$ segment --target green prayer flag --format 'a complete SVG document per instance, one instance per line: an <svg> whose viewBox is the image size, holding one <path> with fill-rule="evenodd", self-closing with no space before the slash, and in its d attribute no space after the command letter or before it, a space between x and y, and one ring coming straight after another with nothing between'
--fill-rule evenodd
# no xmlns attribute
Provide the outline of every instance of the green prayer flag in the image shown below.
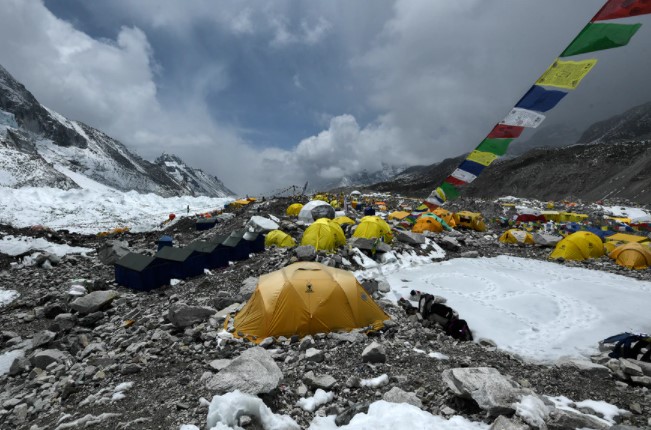
<svg viewBox="0 0 651 430"><path fill-rule="evenodd" d="M559 57L565 57L623 46L627 45L631 38L641 26L641 24L623 24L601 23L589 23L577 36Z"/></svg>
<svg viewBox="0 0 651 430"><path fill-rule="evenodd" d="M493 153L493 154L501 156L505 154L511 141L515 139L501 139L485 138L479 145L476 150L480 151Z"/></svg>
<svg viewBox="0 0 651 430"><path fill-rule="evenodd" d="M447 182L443 182L440 187L441 189L445 194L446 200L451 200L456 199L459 195L459 190L453 185Z"/></svg>

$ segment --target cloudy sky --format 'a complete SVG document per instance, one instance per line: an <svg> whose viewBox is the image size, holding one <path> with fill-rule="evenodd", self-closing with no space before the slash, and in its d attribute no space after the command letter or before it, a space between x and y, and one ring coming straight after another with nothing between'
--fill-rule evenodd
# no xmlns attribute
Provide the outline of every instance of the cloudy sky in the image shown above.
<svg viewBox="0 0 651 430"><path fill-rule="evenodd" d="M602 5L604 0L358 0L311 1L307 0L242 1L194 0L115 0L102 2L81 0L0 0L0 63L48 107L107 132L150 161L164 151L177 154L189 164L216 175L238 193L266 192L310 180L314 183L334 180L362 169L377 170L385 163L397 165L428 164L472 150L509 110ZM600 61L582 84L549 113L543 127L566 123L580 128L651 99L648 77L651 70L651 18L644 16L625 21L645 23L627 47L592 54Z"/></svg>

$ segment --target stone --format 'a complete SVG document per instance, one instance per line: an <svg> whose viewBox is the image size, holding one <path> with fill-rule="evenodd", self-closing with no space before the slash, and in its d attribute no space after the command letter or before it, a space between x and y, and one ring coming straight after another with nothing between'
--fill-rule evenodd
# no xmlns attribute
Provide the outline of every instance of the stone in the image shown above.
<svg viewBox="0 0 651 430"><path fill-rule="evenodd" d="M368 412L369 404L367 403L360 403L351 406L340 413L335 419L335 423L337 427L343 426L349 424L352 419L355 415Z"/></svg>
<svg viewBox="0 0 651 430"><path fill-rule="evenodd" d="M265 349L267 349L273 345L275 341L273 337L267 337L261 342L260 342L259 346Z"/></svg>
<svg viewBox="0 0 651 430"><path fill-rule="evenodd" d="M299 344L299 351L306 351L314 346L315 344L313 337L310 335L308 335L303 338Z"/></svg>
<svg viewBox="0 0 651 430"><path fill-rule="evenodd" d="M643 376L644 374L641 367L629 360L620 357L619 361L620 369L626 374L632 376Z"/></svg>
<svg viewBox="0 0 651 430"><path fill-rule="evenodd" d="M215 370L220 371L227 367L233 361L229 359L218 359L211 361L209 364L210 367Z"/></svg>
<svg viewBox="0 0 651 430"><path fill-rule="evenodd" d="M240 288L239 293L242 297L244 301L248 300L252 295L257 287L258 281L259 278L255 277L250 277L242 281L242 285Z"/></svg>
<svg viewBox="0 0 651 430"><path fill-rule="evenodd" d="M253 291L251 291L244 299L241 295L237 296L232 295L225 291L218 291L213 303L214 308L219 310L224 309L231 305L235 303L239 303L247 299L252 295ZM239 291L242 292L242 289Z"/></svg>
<svg viewBox="0 0 651 430"><path fill-rule="evenodd" d="M67 307L60 303L49 303L44 307L43 312L43 316L48 319L53 319L60 314L67 313Z"/></svg>
<svg viewBox="0 0 651 430"><path fill-rule="evenodd" d="M386 351L383 345L376 342L373 342L365 348L362 353L362 361L370 363L386 363Z"/></svg>
<svg viewBox="0 0 651 430"><path fill-rule="evenodd" d="M304 246L299 246L295 248L294 252L299 261L314 261L316 258L316 249L311 245L302 245Z"/></svg>
<svg viewBox="0 0 651 430"><path fill-rule="evenodd" d="M36 353L30 358L30 362L33 366L41 369L45 369L49 365L52 363L62 363L67 365L71 365L74 361L72 357L69 353L62 351L54 349L48 349Z"/></svg>
<svg viewBox="0 0 651 430"><path fill-rule="evenodd" d="M651 388L651 377L647 376L631 376L631 380L633 383L641 385L648 388Z"/></svg>
<svg viewBox="0 0 651 430"><path fill-rule="evenodd" d="M459 254L459 257L462 258L478 258L480 255L478 251L474 250L469 250L471 251L466 251Z"/></svg>
<svg viewBox="0 0 651 430"><path fill-rule="evenodd" d="M359 249L373 252L374 249L376 253L383 253L391 251L391 246L380 240L372 239L370 238L354 237L349 240L348 244L353 247Z"/></svg>
<svg viewBox="0 0 651 430"><path fill-rule="evenodd" d="M123 375L128 375L138 373L142 371L142 367L139 365L135 363L128 363L126 364L121 366L120 369L120 373Z"/></svg>
<svg viewBox="0 0 651 430"><path fill-rule="evenodd" d="M315 348L309 348L305 353L305 360L310 361L318 363L322 362L324 360L325 356L324 352Z"/></svg>
<svg viewBox="0 0 651 430"><path fill-rule="evenodd" d="M639 360L627 359L630 363L634 364L640 367L641 370L645 376L651 376L651 363L640 361Z"/></svg>
<svg viewBox="0 0 651 430"><path fill-rule="evenodd" d="M426 243L426 238L422 234L418 233L414 233L409 231L403 230L393 230L394 237L397 241L405 243L412 245L421 245Z"/></svg>
<svg viewBox="0 0 651 430"><path fill-rule="evenodd" d="M83 315L99 311L109 306L111 302L119 296L118 292L114 290L107 290L103 291L95 291L74 300L70 305L72 309Z"/></svg>
<svg viewBox="0 0 651 430"><path fill-rule="evenodd" d="M56 337L56 333L47 330L43 330L34 334L32 341L32 349L36 349L42 346L46 345Z"/></svg>
<svg viewBox="0 0 651 430"><path fill-rule="evenodd" d="M496 369L487 367L478 367L476 368L458 368L443 370L442 379L457 396L464 398L471 398L476 401L480 408L487 411L492 416L497 416L503 414L509 415L515 412L514 404L523 395L530 393L521 388L517 384L500 374Z"/></svg>
<svg viewBox="0 0 651 430"><path fill-rule="evenodd" d="M315 375L313 371L310 371L303 375L303 380L310 388L315 389L320 388L327 391L333 388L337 384L337 380L333 377L329 375Z"/></svg>
<svg viewBox="0 0 651 430"><path fill-rule="evenodd" d="M25 357L16 357L11 364L8 373L10 376L14 376L24 372L29 369L29 360Z"/></svg>
<svg viewBox="0 0 651 430"><path fill-rule="evenodd" d="M449 236L445 236L437 240L437 244L442 248L445 250L454 252L459 250L461 248L461 244L454 238Z"/></svg>
<svg viewBox="0 0 651 430"><path fill-rule="evenodd" d="M127 241L111 240L107 240L104 244L97 248L97 257L103 264L108 265L112 265L118 260L122 257L130 252Z"/></svg>
<svg viewBox="0 0 651 430"><path fill-rule="evenodd" d="M207 381L205 386L209 389L221 394L238 389L242 392L255 395L262 393L268 393L277 388L279 383L283 376L282 372L273 359L270 353L264 349L259 347L254 347L244 351L240 356L236 358L227 366Z"/></svg>
<svg viewBox="0 0 651 430"><path fill-rule="evenodd" d="M63 331L71 329L75 326L77 319L73 314L69 313L62 313L54 316L54 323L52 328L56 328L59 331Z"/></svg>
<svg viewBox="0 0 651 430"><path fill-rule="evenodd" d="M237 312L242 305L241 303L234 303L215 313L213 317L218 321L226 318L226 316L235 312Z"/></svg>
<svg viewBox="0 0 651 430"><path fill-rule="evenodd" d="M526 430L530 428L530 427L524 424L515 422L512 420L500 414L495 420L489 429L490 430Z"/></svg>
<svg viewBox="0 0 651 430"><path fill-rule="evenodd" d="M104 318L104 313L101 311L97 311L86 315L78 320L78 324L81 326L86 327L94 327L100 320Z"/></svg>
<svg viewBox="0 0 651 430"><path fill-rule="evenodd" d="M385 280L380 280L378 283L378 291L382 293L387 293L391 291L391 287L389 283Z"/></svg>
<svg viewBox="0 0 651 430"><path fill-rule="evenodd" d="M398 387L394 387L383 395L383 400L393 403L405 403L410 404L419 408L422 408L422 403L415 393L411 392L407 392L403 390Z"/></svg>
<svg viewBox="0 0 651 430"><path fill-rule="evenodd" d="M557 361L555 365L560 368L567 367L579 370L588 372L597 376L605 378L608 378L611 372L609 368L603 365L598 364L587 360L574 359L568 358L564 358Z"/></svg>
<svg viewBox="0 0 651 430"><path fill-rule="evenodd" d="M327 335L331 338L341 343L344 342L355 343L362 342L366 340L366 336L359 332L346 332L342 333L334 332Z"/></svg>
<svg viewBox="0 0 651 430"><path fill-rule="evenodd" d="M191 306L184 303L175 303L170 306L167 317L170 322L177 328L183 328L188 327L200 322L206 321L217 312L215 309L209 307L199 306Z"/></svg>
<svg viewBox="0 0 651 430"><path fill-rule="evenodd" d="M374 279L363 279L360 283L363 288L367 293L367 294L371 295L378 291L378 281Z"/></svg>
<svg viewBox="0 0 651 430"><path fill-rule="evenodd" d="M577 429L581 428L598 429L606 429L611 426L604 421L596 417L570 410L553 409L546 423L549 429Z"/></svg>

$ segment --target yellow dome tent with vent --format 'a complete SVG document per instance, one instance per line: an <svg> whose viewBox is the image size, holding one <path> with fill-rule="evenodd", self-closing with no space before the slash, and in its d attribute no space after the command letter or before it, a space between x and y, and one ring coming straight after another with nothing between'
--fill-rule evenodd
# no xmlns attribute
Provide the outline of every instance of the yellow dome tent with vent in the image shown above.
<svg viewBox="0 0 651 430"><path fill-rule="evenodd" d="M443 232L443 227L441 223L434 218L425 216L420 216L412 228L412 232L418 233L422 233L426 231L439 232Z"/></svg>
<svg viewBox="0 0 651 430"><path fill-rule="evenodd" d="M526 231L515 229L509 229L500 236L499 241L504 243L515 244L535 244L532 234Z"/></svg>
<svg viewBox="0 0 651 430"><path fill-rule="evenodd" d="M448 224L449 227L454 228L455 228L457 224L458 218L455 214L445 209L439 207L434 210L433 213L440 217L444 221Z"/></svg>
<svg viewBox="0 0 651 430"><path fill-rule="evenodd" d="M382 218L375 216L366 216L361 219L359 224L353 233L353 237L369 238L381 238L386 243L391 243L393 236L390 226Z"/></svg>
<svg viewBox="0 0 651 430"><path fill-rule="evenodd" d="M322 221L320 219L316 221L305 230L301 241L301 245L312 245L317 250L333 251L336 247L335 234L327 221Z"/></svg>
<svg viewBox="0 0 651 430"><path fill-rule="evenodd" d="M265 241L265 246L268 247L272 246L283 247L292 247L296 245L296 241L289 235L279 230L273 230L266 234Z"/></svg>
<svg viewBox="0 0 651 430"><path fill-rule="evenodd" d="M244 307L234 318L234 336L247 338L257 343L268 337L282 336L287 337L339 331L349 331L356 328L380 329L384 321L390 319L366 292L351 272L326 266L316 262L298 262L279 270L260 277L255 291Z"/></svg>
<svg viewBox="0 0 651 430"><path fill-rule="evenodd" d="M294 203L289 206L288 206L286 210L286 214L290 216L298 216L298 215L303 207L303 204L299 203Z"/></svg>
<svg viewBox="0 0 651 430"><path fill-rule="evenodd" d="M456 213L457 219L457 226L471 229L482 232L486 230L486 226L481 213L477 212L461 211Z"/></svg>
<svg viewBox="0 0 651 430"><path fill-rule="evenodd" d="M350 225L354 225L355 223L356 222L352 219L346 216L340 216L334 218L333 221L340 225L340 226L346 224Z"/></svg>
<svg viewBox="0 0 651 430"><path fill-rule="evenodd" d="M327 218L318 219L315 223L326 223L330 228L333 235L336 247L342 246L346 244L346 239L345 235L341 226L333 220Z"/></svg>
<svg viewBox="0 0 651 430"><path fill-rule="evenodd" d="M557 244L555 249L550 255L550 259L564 258L566 260L584 260L590 258L598 258L604 254L604 248L603 243L599 237L593 233L586 231L579 231L567 236Z"/></svg>
<svg viewBox="0 0 651 430"><path fill-rule="evenodd" d="M618 265L632 269L640 270L648 268L651 264L651 249L648 247L639 243L628 243L619 246L609 254L609 257L615 260Z"/></svg>

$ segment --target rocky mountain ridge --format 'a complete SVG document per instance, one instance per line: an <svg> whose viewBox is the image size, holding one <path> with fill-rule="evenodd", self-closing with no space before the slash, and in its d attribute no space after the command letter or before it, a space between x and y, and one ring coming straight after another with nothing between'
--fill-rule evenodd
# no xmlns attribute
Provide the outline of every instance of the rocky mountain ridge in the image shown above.
<svg viewBox="0 0 651 430"><path fill-rule="evenodd" d="M136 191L144 193L154 193L165 196L184 195L204 195L214 197L226 197L234 194L218 178L187 166L177 157L162 155L156 163L151 163L132 153L123 144L100 131L78 121L72 121L45 107L19 82L0 66L0 185L16 188L30 186L50 186L67 189L89 186L93 182L122 191Z"/></svg>

